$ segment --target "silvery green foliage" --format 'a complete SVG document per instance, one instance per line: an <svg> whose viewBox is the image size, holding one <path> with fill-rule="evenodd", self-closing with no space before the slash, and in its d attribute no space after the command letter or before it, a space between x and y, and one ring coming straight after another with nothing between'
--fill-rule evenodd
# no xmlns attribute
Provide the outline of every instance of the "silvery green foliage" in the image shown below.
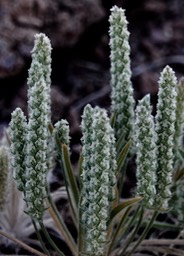
<svg viewBox="0 0 184 256"><path fill-rule="evenodd" d="M26 167L27 165L26 173L26 177L25 198L27 205L27 211L29 215L33 218L41 220L42 218L45 207L44 199L47 197L46 187L47 163L48 129L47 106L48 101L47 86L42 76L39 81L29 88L29 96L28 103L30 111L29 114L28 130L27 141L27 152Z"/></svg>
<svg viewBox="0 0 184 256"><path fill-rule="evenodd" d="M115 139L113 134L113 130L110 125L109 119L106 112L98 107L93 108L89 105L87 105L84 110L82 121L82 126L83 136L82 140L83 144L82 154L83 158L81 180L82 187L81 192L81 200L80 205L81 217L80 221L82 225L85 242L83 242L83 251L88 255L98 255L104 255L105 248L107 241L107 223L109 216L112 202L115 198L115 191L116 178L115 173L117 165L116 162L115 145Z"/></svg>
<svg viewBox="0 0 184 256"><path fill-rule="evenodd" d="M124 10L116 6L111 9L111 14L109 19L110 25L110 44L111 52L110 56L111 62L111 68L112 100L112 111L115 115L115 134L117 139L123 134L125 142L132 137L134 118L134 105L133 90L131 80L130 57L130 46L128 41L129 39L129 33L127 29L127 22Z"/></svg>
<svg viewBox="0 0 184 256"><path fill-rule="evenodd" d="M63 119L61 120L56 123L55 124L54 126L56 130L58 133L59 138L61 142L62 143L68 145L69 145L70 141L69 130L69 125L67 120L63 120Z"/></svg>
<svg viewBox="0 0 184 256"><path fill-rule="evenodd" d="M136 176L137 174L137 194L144 197L144 205L149 208L153 206L155 198L156 189L155 191L156 173L157 162L156 155L156 150L155 135L153 118L151 114L150 95L146 95L142 100L140 100L136 109L136 120L135 129L137 157L136 159L137 167Z"/></svg>
<svg viewBox="0 0 184 256"><path fill-rule="evenodd" d="M177 82L174 71L167 65L162 72L159 82L159 88L157 108L156 121L156 130L157 138L156 142L157 146L157 163L158 161L157 171L156 204L159 209L164 210L168 209L168 203L171 197L171 193L170 189L172 181L172 176L174 160L173 146L174 146L175 123L176 119L176 91L175 87Z"/></svg>
<svg viewBox="0 0 184 256"><path fill-rule="evenodd" d="M26 152L27 126L27 122L26 118L24 114L20 108L15 108L17 109L12 112L11 119L9 133L11 141L12 165L14 169L14 176L17 183L18 188L20 191L24 191L25 189L26 177L25 172L26 174L26 165L25 160L26 156Z"/></svg>
<svg viewBox="0 0 184 256"><path fill-rule="evenodd" d="M4 210L4 208L8 200L7 200L9 192L9 186L11 175L11 174L9 166L9 160L7 147L3 146L0 146L0 211Z"/></svg>
<svg viewBox="0 0 184 256"><path fill-rule="evenodd" d="M178 165L183 165L183 161L181 158L180 153L179 151L184 149L183 144L184 126L184 78L182 78L179 82L176 87L177 96L176 101L176 117L175 128L174 145L175 163L175 167L180 166Z"/></svg>
<svg viewBox="0 0 184 256"><path fill-rule="evenodd" d="M47 96L48 94L47 100L47 104L45 107L47 108L48 122L50 122L51 114L51 106L50 91L51 77L50 79L51 73L51 50L52 50L49 38L45 35L45 34L41 33L35 35L35 41L34 46L32 52L32 61L31 66L29 70L28 86L29 88L33 87L36 83L40 81L40 77L44 77L43 78L46 84ZM29 97L29 91L28 89L28 99Z"/></svg>

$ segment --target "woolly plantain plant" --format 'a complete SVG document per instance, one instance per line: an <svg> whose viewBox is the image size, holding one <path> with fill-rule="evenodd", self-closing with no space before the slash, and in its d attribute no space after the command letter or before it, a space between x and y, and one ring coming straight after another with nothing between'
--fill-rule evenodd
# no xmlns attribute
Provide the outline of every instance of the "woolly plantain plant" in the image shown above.
<svg viewBox="0 0 184 256"><path fill-rule="evenodd" d="M162 71L159 83L159 89L156 119L151 114L150 96L146 95L138 104L134 114L134 108L135 102L133 96L133 90L131 82L130 59L130 47L128 41L127 23L124 10L115 6L111 9L110 24L110 33L112 89L112 113L110 118L105 110L98 107L93 108L89 105L85 106L82 118L82 151L79 162L78 177L75 177L70 160L70 149L69 126L66 120L60 120L53 127L51 123L50 92L51 48L49 39L43 34L36 35L32 56L33 60L29 71L28 86L28 108L29 112L27 120L21 109L17 108L12 114L9 133L11 141L12 165L14 169L14 176L18 188L23 194L26 205L25 213L32 219L38 238L42 244L43 252L34 251L34 255L52 255L40 234L39 229L41 229L45 238L51 246L57 255L64 255L62 247L53 240L44 224L44 213L49 212L61 236L65 241L73 256L87 256L132 255L139 251L153 251L153 246L149 249L144 238L149 238L151 227L157 224L160 229L164 229L164 225L155 220L160 212L170 211L169 202L171 195L172 175L179 152L183 150L181 142L183 122L177 122L178 113L177 109L183 104L180 96L176 92L176 78L172 69L168 66ZM73 223L77 231L77 239L71 234L57 208L48 187L47 179L50 163L56 157L60 160ZM121 198L117 184L119 178L123 185L123 178L122 171L125 167L128 151L131 146L131 141L133 141L136 153L137 179L136 197L126 200ZM2 172L1 178L2 188L6 183L6 175ZM158 246L154 246L154 251L158 254L164 250ZM181 229L175 225L167 225L177 230ZM4 199L2 191L0 191L2 204ZM28 249L26 245L17 240L17 242ZM168 247L164 252L172 252ZM0 234L11 237L0 231ZM175 253L179 254L179 250L175 249ZM177 207L177 200L174 205Z"/></svg>

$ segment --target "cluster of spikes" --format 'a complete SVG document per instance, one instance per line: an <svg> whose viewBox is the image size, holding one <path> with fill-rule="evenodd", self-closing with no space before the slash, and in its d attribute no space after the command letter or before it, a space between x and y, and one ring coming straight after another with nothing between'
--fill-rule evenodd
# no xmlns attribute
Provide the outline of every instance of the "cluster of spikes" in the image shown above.
<svg viewBox="0 0 184 256"><path fill-rule="evenodd" d="M110 21L111 77L112 92L111 96L112 102L112 117L108 116L107 111L98 107L94 108L88 104L84 109L81 126L82 134L82 161L80 179L79 221L84 240L80 244L81 255L98 255L104 255L109 238L108 227L107 223L117 195L117 177L118 159L117 144L121 141L122 147L131 140L132 144L129 156L136 154L137 195L144 197L141 203L147 208L152 208L162 211L168 210L170 206L171 192L174 170L178 169L182 162L181 151L182 153L183 124L184 84L183 80L178 84L173 70L167 65L163 70L160 77L157 109L157 113L155 117L151 114L150 95L146 95L138 103L136 108L133 93L133 89L131 81L129 35L127 28L127 22L124 10L115 6L111 10ZM57 155L54 142L56 132L62 144L70 145L68 121L64 120L59 121L53 128L54 132L50 133L48 128L51 121L50 77L51 71L51 48L50 41L47 36L42 33L35 36L35 43L32 53L32 63L29 71L28 86L28 119L19 107L13 112L9 128L11 143L12 165L14 171L13 175L16 181L18 189L23 192L26 208L26 213L34 220L41 221L45 210L49 207L46 200L49 193L47 182L47 174L53 160ZM0 169L0 196L0 204L4 204L3 190L6 185L6 175ZM4 156L4 149L0 147L0 168L6 169L7 162ZM184 202L179 201L181 210L184 206Z"/></svg>

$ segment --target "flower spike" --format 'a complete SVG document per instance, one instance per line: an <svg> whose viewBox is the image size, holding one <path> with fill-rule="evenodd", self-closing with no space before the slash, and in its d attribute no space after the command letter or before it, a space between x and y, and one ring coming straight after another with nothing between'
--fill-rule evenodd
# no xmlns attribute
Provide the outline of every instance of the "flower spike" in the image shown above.
<svg viewBox="0 0 184 256"><path fill-rule="evenodd" d="M155 191L157 161L156 156L156 150L155 135L153 118L151 114L150 95L146 95L141 101L140 100L136 109L136 142L137 156L136 160L137 166L137 194L143 196L144 200L143 199L144 205L148 208L153 207L155 198L156 190Z"/></svg>
<svg viewBox="0 0 184 256"><path fill-rule="evenodd" d="M16 108L13 112L10 124L10 128L9 132L11 140L12 165L14 169L14 173L15 179L17 183L18 189L23 192L25 191L26 175L26 157L27 137L27 122L26 118L24 114L20 108Z"/></svg>
<svg viewBox="0 0 184 256"><path fill-rule="evenodd" d="M157 106L156 123L156 132L157 140L156 138L157 150L157 159L158 163L157 170L156 203L157 207L162 210L168 210L168 203L171 197L171 193L170 189L172 181L172 176L174 161L174 154L173 150L174 142L175 127L176 115L176 84L177 82L174 71L167 65L162 72L160 77L159 84L158 102Z"/></svg>
<svg viewBox="0 0 184 256"><path fill-rule="evenodd" d="M107 241L107 224L113 200L115 199L115 190L116 178L115 171L117 166L115 161L116 157L114 148L112 151L115 141L112 128L111 128L109 119L105 110L101 109L97 107L93 109L90 105L87 105L84 111L82 123L83 137L82 139L83 143L83 149L82 153L83 157L83 165L82 163L83 170L81 176L81 185L82 185L80 206L81 216L81 220L80 220L83 230L83 238L85 241L82 250L84 252L88 255L96 255L100 256L104 253Z"/></svg>
<svg viewBox="0 0 184 256"><path fill-rule="evenodd" d="M125 15L125 11L121 8L114 6L111 10L111 14L109 19L110 25L110 44L111 52L110 56L111 62L111 73L112 95L111 94L112 102L112 111L115 116L115 133L117 140L123 134L125 144L133 136L134 110L134 104L133 91L131 79L130 58L130 46L128 41L129 39L129 33L127 29L127 21Z"/></svg>

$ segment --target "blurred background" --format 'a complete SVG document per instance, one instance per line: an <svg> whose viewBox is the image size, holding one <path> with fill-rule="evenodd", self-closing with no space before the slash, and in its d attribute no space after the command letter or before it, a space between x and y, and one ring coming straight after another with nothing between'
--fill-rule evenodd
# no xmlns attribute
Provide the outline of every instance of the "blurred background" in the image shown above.
<svg viewBox="0 0 184 256"><path fill-rule="evenodd" d="M115 4L124 8L129 22L131 53L132 79L136 101L151 92L153 107L156 104L159 74L165 65L169 64L175 71L178 79L184 74L184 0L178 0L101 0L10 0L0 0L0 130L9 123L12 111L17 107L21 107L27 115L27 77L31 59L31 51L33 47L35 33L43 32L50 38L53 49L52 54L52 99L53 123L62 118L67 119L70 124L72 140L72 161L75 162L78 158L78 154L80 146L80 117L84 106L88 103L110 109L109 37L108 32L109 26L108 19L111 7Z"/></svg>

